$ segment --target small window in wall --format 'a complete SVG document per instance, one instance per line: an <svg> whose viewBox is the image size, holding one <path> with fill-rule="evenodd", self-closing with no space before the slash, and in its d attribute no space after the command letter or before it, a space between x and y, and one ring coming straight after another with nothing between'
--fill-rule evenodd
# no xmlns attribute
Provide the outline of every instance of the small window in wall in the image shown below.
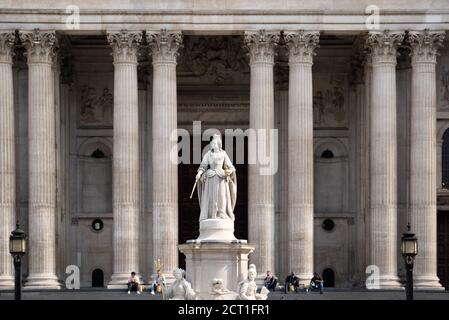
<svg viewBox="0 0 449 320"><path fill-rule="evenodd" d="M334 229L335 225L334 221L331 219L325 219L322 224L322 228L326 231L332 231Z"/></svg>
<svg viewBox="0 0 449 320"><path fill-rule="evenodd" d="M326 149L326 150L322 152L321 157L322 158L324 158L329 159L334 157L334 155L332 151L328 149Z"/></svg>
<svg viewBox="0 0 449 320"><path fill-rule="evenodd" d="M97 231L101 231L102 230L104 225L103 226L103 221L100 219L95 219L94 221L93 219L92 226L93 230Z"/></svg>
<svg viewBox="0 0 449 320"><path fill-rule="evenodd" d="M92 287L104 287L104 274L102 270L100 269L94 269L92 273Z"/></svg>
<svg viewBox="0 0 449 320"><path fill-rule="evenodd" d="M324 287L335 287L335 275L334 271L331 268L327 268L323 270L322 275L322 276L324 283L323 282Z"/></svg>
<svg viewBox="0 0 449 320"><path fill-rule="evenodd" d="M447 129L444 134L443 136L442 153L442 187L446 189L449 189L449 129Z"/></svg>
<svg viewBox="0 0 449 320"><path fill-rule="evenodd" d="M91 155L92 158L105 158L105 155L103 151L101 151L98 147Z"/></svg>

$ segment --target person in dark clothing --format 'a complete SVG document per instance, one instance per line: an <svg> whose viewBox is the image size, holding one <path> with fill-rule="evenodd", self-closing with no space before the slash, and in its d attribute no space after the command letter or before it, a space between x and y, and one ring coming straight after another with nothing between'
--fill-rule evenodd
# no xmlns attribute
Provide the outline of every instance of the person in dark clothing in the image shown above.
<svg viewBox="0 0 449 320"><path fill-rule="evenodd" d="M320 275L316 272L314 272L314 274L310 282L310 285L307 291L314 289L318 289L320 290L320 294L323 294L323 282L324 282Z"/></svg>
<svg viewBox="0 0 449 320"><path fill-rule="evenodd" d="M267 289L271 291L275 291L275 289L277 285L277 279L273 274L272 276L271 271L267 271L267 275L265 279L264 280L264 285Z"/></svg>
<svg viewBox="0 0 449 320"><path fill-rule="evenodd" d="M292 273L288 276L287 277L285 281L285 293L288 293L290 287L291 287L295 290L293 291L297 291L300 285L299 284L299 278L293 273L295 272L290 272Z"/></svg>

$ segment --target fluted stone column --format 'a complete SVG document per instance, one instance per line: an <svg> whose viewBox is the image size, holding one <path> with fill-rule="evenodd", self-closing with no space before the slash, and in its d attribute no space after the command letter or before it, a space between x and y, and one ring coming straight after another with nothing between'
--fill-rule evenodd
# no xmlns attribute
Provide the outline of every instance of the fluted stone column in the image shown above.
<svg viewBox="0 0 449 320"><path fill-rule="evenodd" d="M362 287L365 283L366 279L366 262L371 260L370 253L371 249L370 238L370 188L371 187L370 183L371 171L370 160L371 126L371 99L372 77L372 60L371 55L367 54L365 58L364 65L364 101L363 105L364 121L364 130L363 134L365 138L364 141L365 143L363 153L364 151L364 168L366 172L364 172L365 184L363 198L365 203L363 208L364 212L364 219L365 227L362 231L362 235L365 239L364 252L364 264L362 272L362 280L363 278Z"/></svg>
<svg viewBox="0 0 449 320"><path fill-rule="evenodd" d="M372 65L371 112L370 192L370 242L371 246L370 264L379 267L380 275L379 281L380 289L399 288L400 284L397 275L397 256L398 252L397 233L397 142L396 119L396 78L397 46L403 41L404 33L383 31L385 32L370 32L367 39L367 45L371 51Z"/></svg>
<svg viewBox="0 0 449 320"><path fill-rule="evenodd" d="M14 104L12 63L13 49L15 37L14 31L0 31L0 289L5 288L9 288L14 286L14 270L11 256L9 252L9 236L12 230L14 230L15 210L15 141L14 118Z"/></svg>
<svg viewBox="0 0 449 320"><path fill-rule="evenodd" d="M319 41L319 32L298 31L300 32L285 32L285 39L289 52L289 96L288 119L288 228L289 250L289 270L294 272L300 279L301 283L308 284L313 274L314 260L314 242L313 233L314 223L313 198L314 188L313 181L314 177L313 170L313 105L312 72L313 57Z"/></svg>
<svg viewBox="0 0 449 320"><path fill-rule="evenodd" d="M414 287L421 289L443 289L437 276L437 223L436 192L436 87L436 77L435 72L437 52L442 45L445 33L425 30L421 32L410 32L408 40L412 48L412 92L411 115L411 141L410 184L410 219L412 230L418 238L418 254L415 261L414 272Z"/></svg>
<svg viewBox="0 0 449 320"><path fill-rule="evenodd" d="M170 155L176 147L177 140L171 138L177 128L177 105L176 60L182 41L182 33L162 30L157 32L153 31L147 31L147 39L151 50L153 69L153 102L152 133L153 141L152 148L153 170L153 256L155 260L159 259L162 264L162 272L171 277L173 269L178 267L178 185L177 164Z"/></svg>
<svg viewBox="0 0 449 320"><path fill-rule="evenodd" d="M20 38L26 49L28 68L28 107L29 168L29 274L25 286L31 289L38 288L45 289L61 288L56 273L56 239L55 235L56 191L56 160L55 125L54 74L52 69L53 59L55 54L56 36L54 31L35 31L20 31Z"/></svg>
<svg viewBox="0 0 449 320"><path fill-rule="evenodd" d="M288 246L287 218L288 186L288 161L287 157L288 132L288 81L284 83L280 83L277 90L275 93L275 117L277 116L279 135L278 139L279 143L279 159L277 183L277 195L279 203L278 224L278 229L276 229L278 242L275 252L275 257L276 275L284 275L288 274L288 261L289 257ZM288 69L286 67L284 71L286 76L286 80L288 80Z"/></svg>
<svg viewBox="0 0 449 320"><path fill-rule="evenodd" d="M137 62L137 54L142 37L141 32L132 32L122 31L120 32L109 32L107 37L113 51L114 75L114 105L113 128L114 147L113 156L113 199L114 233L113 238L114 258L113 273L108 288L123 287L131 272L139 273L139 148L138 95Z"/></svg>
<svg viewBox="0 0 449 320"><path fill-rule="evenodd" d="M276 156L270 148L270 138L274 125L274 78L273 74L274 58L274 49L279 39L279 32L269 33L262 30L258 31L245 33L245 44L249 51L251 76L250 83L250 119L249 128L255 133L256 141L250 141L252 156L255 152L260 156L259 145L264 144L267 156ZM274 192L273 185L275 172L268 172L267 165L262 163L260 158L255 156L255 163L250 163L248 167L248 227L250 244L255 245L256 249L249 260L256 265L258 272L258 278L265 278L267 270L274 271L274 247L275 243L274 232Z"/></svg>

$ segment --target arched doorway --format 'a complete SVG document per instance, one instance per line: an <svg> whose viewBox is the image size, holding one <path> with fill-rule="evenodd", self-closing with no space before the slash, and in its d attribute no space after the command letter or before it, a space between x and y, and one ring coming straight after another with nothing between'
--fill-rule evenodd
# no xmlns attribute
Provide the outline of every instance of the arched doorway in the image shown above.
<svg viewBox="0 0 449 320"><path fill-rule="evenodd" d="M104 274L102 270L100 269L94 269L92 273L92 287L104 287Z"/></svg>
<svg viewBox="0 0 449 320"><path fill-rule="evenodd" d="M330 268L325 268L322 273L322 277L324 281L324 287L335 287L335 275L334 271Z"/></svg>

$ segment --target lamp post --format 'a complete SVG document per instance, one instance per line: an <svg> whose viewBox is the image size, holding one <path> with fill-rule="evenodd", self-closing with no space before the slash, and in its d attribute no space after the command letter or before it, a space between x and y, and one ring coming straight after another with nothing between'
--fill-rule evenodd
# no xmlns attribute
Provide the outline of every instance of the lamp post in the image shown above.
<svg viewBox="0 0 449 320"><path fill-rule="evenodd" d="M410 231L411 227L409 222L407 226L407 231L403 235L401 241L401 252L405 262L406 272L406 300L413 300L413 266L415 257L418 252L418 240L415 235L415 234Z"/></svg>
<svg viewBox="0 0 449 320"><path fill-rule="evenodd" d="M26 251L26 235L24 231L20 229L18 222L16 225L16 230L12 231L9 239L10 249L10 253L13 257L15 270L15 300L21 300L21 287L22 283L21 276L21 262L22 258Z"/></svg>

